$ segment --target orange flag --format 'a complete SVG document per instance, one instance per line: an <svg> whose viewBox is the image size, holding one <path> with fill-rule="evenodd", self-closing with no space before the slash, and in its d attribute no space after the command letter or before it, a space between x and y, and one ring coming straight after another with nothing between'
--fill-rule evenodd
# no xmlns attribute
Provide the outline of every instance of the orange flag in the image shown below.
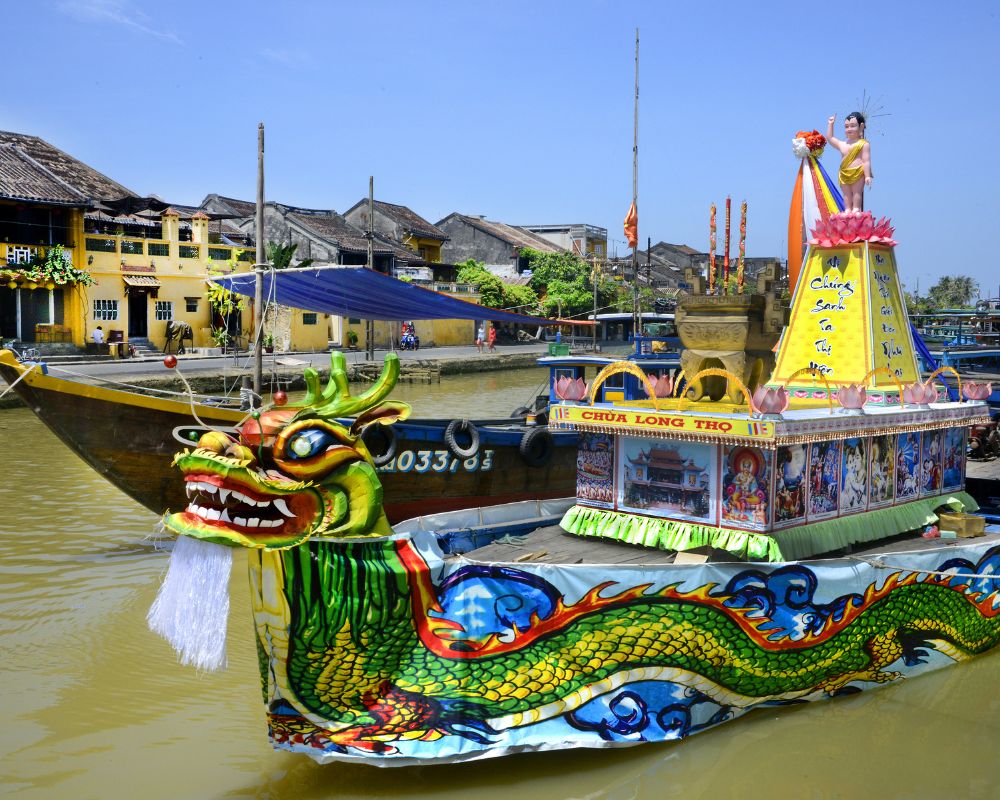
<svg viewBox="0 0 1000 800"><path fill-rule="evenodd" d="M638 224L638 219L636 203L633 201L627 214L624 220L624 233L627 239L629 246L633 249L637 248L638 236L637 228Z"/></svg>

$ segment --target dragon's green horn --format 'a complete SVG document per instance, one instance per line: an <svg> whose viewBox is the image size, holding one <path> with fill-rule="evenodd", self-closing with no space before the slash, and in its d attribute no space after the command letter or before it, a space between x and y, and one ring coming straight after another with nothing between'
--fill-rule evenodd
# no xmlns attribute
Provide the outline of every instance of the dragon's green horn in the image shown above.
<svg viewBox="0 0 1000 800"><path fill-rule="evenodd" d="M350 398L351 414L357 413L375 406L389 395L396 384L400 371L400 364L398 356L394 353L386 353L383 369L380 375L373 385L364 393L354 398Z"/></svg>
<svg viewBox="0 0 1000 800"><path fill-rule="evenodd" d="M321 387L319 376L314 368L306 368L303 373L307 388L305 398L294 406L302 409L297 416L317 415L323 417L351 416L374 407L390 394L398 378L400 367L398 356L392 352L386 355L383 370L373 386L361 395L354 397L350 396L344 355L338 351L331 354L331 364L330 377L325 389Z"/></svg>

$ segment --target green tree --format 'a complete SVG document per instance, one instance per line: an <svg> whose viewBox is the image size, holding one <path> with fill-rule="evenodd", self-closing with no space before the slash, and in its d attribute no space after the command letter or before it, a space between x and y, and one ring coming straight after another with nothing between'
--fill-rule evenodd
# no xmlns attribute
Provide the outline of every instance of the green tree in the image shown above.
<svg viewBox="0 0 1000 800"><path fill-rule="evenodd" d="M459 269L457 277L459 282L471 284L475 286L480 295L480 302L482 306L498 309L507 309L522 306L535 306L538 302L538 297L529 286L507 284L502 279L485 269L483 264L473 259L458 264ZM530 313L532 309L525 310Z"/></svg>
<svg viewBox="0 0 1000 800"><path fill-rule="evenodd" d="M274 242L268 242L266 248L266 255L269 263L275 270L284 269L290 267L295 254L298 244L282 244ZM294 266L298 268L308 267L315 262L312 258L302 260Z"/></svg>
<svg viewBox="0 0 1000 800"><path fill-rule="evenodd" d="M928 291L928 300L933 307L938 309L947 308L953 308L970 307L972 299L977 291L977 284L971 277L963 275L956 276L944 276Z"/></svg>
<svg viewBox="0 0 1000 800"><path fill-rule="evenodd" d="M521 250L521 255L527 258L532 274L529 285L540 296L543 313L547 316L580 316L593 311L594 301L594 282L597 280L598 306L602 308L616 303L619 294L614 281L599 271L595 274L592 263L572 253L545 253L527 248Z"/></svg>

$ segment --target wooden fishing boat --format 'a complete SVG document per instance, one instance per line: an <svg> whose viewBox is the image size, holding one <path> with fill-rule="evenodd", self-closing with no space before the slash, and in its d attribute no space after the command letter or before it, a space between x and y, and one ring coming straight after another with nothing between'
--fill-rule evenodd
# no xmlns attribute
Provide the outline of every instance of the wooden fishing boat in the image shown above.
<svg viewBox="0 0 1000 800"><path fill-rule="evenodd" d="M465 420L416 419L395 425L391 442L379 441L382 447L392 446L392 453L377 452L387 514L393 522L418 515L520 501L564 497L574 493L575 433L552 433L544 426L528 426L524 417ZM47 427L96 471L142 505L158 514L187 505L183 488L170 464L179 445L195 441L205 431L199 420L210 426L231 428L248 416L237 408L187 402L182 399L152 396L87 384L47 375L43 365L20 364L9 351L0 350L0 375Z"/></svg>
<svg viewBox="0 0 1000 800"><path fill-rule="evenodd" d="M531 408L521 408L512 417L465 420L419 418L397 423L392 428L372 432L379 441L369 441L384 487L386 512L391 523L416 516L482 506L572 496L575 484L575 433L551 431L545 424L549 402L559 402L559 382L570 378L582 385L615 359L606 357L557 356L541 358L539 363L549 369L549 391ZM20 363L10 351L0 350L0 375L54 434L108 481L154 513L185 507L186 496L170 465L178 445L195 442L204 430L202 424L230 429L247 416L239 408L191 401L174 396L152 396L50 376L44 363ZM600 399L640 396L644 388L633 375L600 388ZM656 379L678 367L675 355L643 361L643 368Z"/></svg>

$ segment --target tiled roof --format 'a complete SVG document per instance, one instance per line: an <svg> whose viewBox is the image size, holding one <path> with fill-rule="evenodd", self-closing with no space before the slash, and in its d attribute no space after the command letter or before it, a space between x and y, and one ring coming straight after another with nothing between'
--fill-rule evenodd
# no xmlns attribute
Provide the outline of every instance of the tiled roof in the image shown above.
<svg viewBox="0 0 1000 800"><path fill-rule="evenodd" d="M254 217L256 213L256 205L255 201L245 201L227 197L215 194L208 197L214 197L219 203L224 205L231 209L236 216L245 217Z"/></svg>
<svg viewBox="0 0 1000 800"><path fill-rule="evenodd" d="M58 178L40 164L29 157L18 148L8 145L0 145L0 197L22 200L76 206L88 206L88 198L81 192Z"/></svg>
<svg viewBox="0 0 1000 800"><path fill-rule="evenodd" d="M567 251L553 243L525 229L499 222L486 220L486 218L455 214L460 219L467 224L477 228L516 247L529 248L548 253L562 253Z"/></svg>
<svg viewBox="0 0 1000 800"><path fill-rule="evenodd" d="M398 224L403 232L417 236L445 241L449 238L446 233L405 206L382 201L374 200L373 204L375 208ZM364 198L346 212L345 217L360 206L367 206L368 200Z"/></svg>
<svg viewBox="0 0 1000 800"><path fill-rule="evenodd" d="M305 209L289 209L287 215L290 219L319 237L335 243L340 250L358 253L367 251L368 244L364 232L350 224L340 215L333 211L317 211ZM373 250L380 254L392 253L402 260L410 261L414 259L414 253L400 246L395 245L376 235Z"/></svg>
<svg viewBox="0 0 1000 800"><path fill-rule="evenodd" d="M56 183L61 182L84 197L98 200L105 199L114 199L135 193L80 161L72 157L38 137L12 132L0 131L0 146L10 146L19 150L33 162L55 179ZM4 195L15 197L18 190L15 186L15 193L9 193L10 187L4 183L3 190ZM37 199L26 197L22 199ZM45 191L51 192L51 188Z"/></svg>

